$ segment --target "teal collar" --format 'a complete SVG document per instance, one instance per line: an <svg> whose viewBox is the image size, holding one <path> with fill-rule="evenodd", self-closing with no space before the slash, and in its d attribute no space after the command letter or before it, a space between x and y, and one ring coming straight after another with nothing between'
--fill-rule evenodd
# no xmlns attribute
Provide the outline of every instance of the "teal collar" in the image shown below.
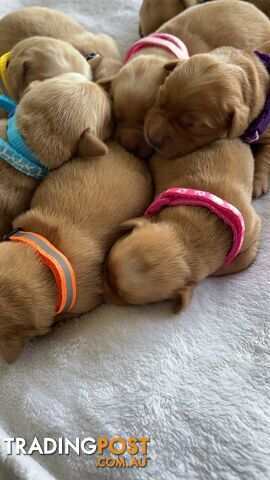
<svg viewBox="0 0 270 480"><path fill-rule="evenodd" d="M16 126L16 111L17 105L13 100L0 94L0 108L1 108L8 112L9 116L7 133L8 143L2 139L0 139L0 157L10 165L22 173L29 176L37 180L43 180L48 174L48 168L43 165L33 153L22 137Z"/></svg>

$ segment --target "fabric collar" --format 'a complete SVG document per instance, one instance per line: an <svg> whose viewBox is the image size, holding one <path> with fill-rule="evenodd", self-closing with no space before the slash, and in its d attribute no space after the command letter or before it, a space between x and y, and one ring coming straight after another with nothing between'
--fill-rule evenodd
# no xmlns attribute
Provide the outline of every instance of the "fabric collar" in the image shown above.
<svg viewBox="0 0 270 480"><path fill-rule="evenodd" d="M233 244L231 249L227 255L224 264L227 265L233 261L240 251L243 243L245 232L245 223L242 215L238 209L224 200L208 192L185 188L171 188L161 193L148 208L145 213L145 217L151 217L159 212L163 208L169 206L178 206L182 205L199 206L207 208L221 219L226 224L231 228L233 236Z"/></svg>
<svg viewBox="0 0 270 480"><path fill-rule="evenodd" d="M45 265L49 267L53 274L57 285L59 296L59 301L56 310L56 314L58 315L64 312L70 311L73 307L76 301L77 294L76 279L74 271L68 259L53 245L44 237L36 233L30 232L26 232L19 228L17 228L3 238L4 241L11 241L24 243L32 247Z"/></svg>
<svg viewBox="0 0 270 480"><path fill-rule="evenodd" d="M12 100L4 95L0 95L0 108L1 108L8 112L9 116L7 133L8 143L2 139L0 139L0 155L3 160L22 173L37 180L43 180L48 174L48 168L44 166L34 154L24 140L16 126L16 112L17 104Z"/></svg>
<svg viewBox="0 0 270 480"><path fill-rule="evenodd" d="M270 93L268 93L263 109L259 116L251 123L245 132L241 137L243 141L250 144L258 142L258 141L261 136L265 131L269 125L270 121ZM254 52L261 61L265 66L270 73L270 55L264 53L259 51Z"/></svg>
<svg viewBox="0 0 270 480"><path fill-rule="evenodd" d="M7 76L7 65L10 58L11 52L8 52L6 53L0 57L0 94L7 95L5 96L11 97L8 87Z"/></svg>
<svg viewBox="0 0 270 480"><path fill-rule="evenodd" d="M181 40L174 36L169 34L163 33L154 33L135 42L129 49L125 57L125 62L127 62L139 51L150 46L155 47L159 47L169 51L177 58L186 60L189 59L189 55L188 50L185 44Z"/></svg>

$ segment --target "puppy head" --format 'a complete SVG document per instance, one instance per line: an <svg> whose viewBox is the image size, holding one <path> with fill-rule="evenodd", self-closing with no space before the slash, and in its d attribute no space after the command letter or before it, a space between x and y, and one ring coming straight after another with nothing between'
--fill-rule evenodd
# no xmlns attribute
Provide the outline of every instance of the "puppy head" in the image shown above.
<svg viewBox="0 0 270 480"><path fill-rule="evenodd" d="M191 281L186 246L180 242L170 225L163 223L155 223L143 218L127 221L122 228L132 231L118 240L112 248L108 256L105 269L104 293L106 298L113 303L119 303L140 305L170 299L177 299L177 311L186 307L190 302L194 285Z"/></svg>
<svg viewBox="0 0 270 480"><path fill-rule="evenodd" d="M103 87L109 91L113 100L115 118L117 126L116 131L116 138L126 149L144 158L151 156L152 150L146 142L144 138L143 128L144 120L148 110L152 106L159 88L163 83L168 73L163 67L165 63L163 59L149 55L141 55L132 59L113 77L108 79L104 79L99 82Z"/></svg>
<svg viewBox="0 0 270 480"><path fill-rule="evenodd" d="M31 37L20 42L12 49L10 58L7 69L7 78L10 91L14 99L17 101L21 98L29 84L33 81L38 80L44 80L64 73L75 72L79 73L90 79L92 78L91 68L84 57L71 45L64 41L47 37Z"/></svg>
<svg viewBox="0 0 270 480"><path fill-rule="evenodd" d="M239 137L245 130L249 123L250 110L246 103L246 92L249 87L247 76L243 69L238 66L224 62L222 58L213 54L195 55L185 62L178 65L177 62L167 64L165 68L173 71L160 89L155 103L148 113L145 123L145 135L150 145L166 157L173 158L186 154L217 139L225 137L232 138Z"/></svg>
<svg viewBox="0 0 270 480"><path fill-rule="evenodd" d="M58 167L75 156L86 157L104 155L107 151L107 146L101 141L111 135L111 109L110 100L102 88L88 80L85 76L75 73L69 73L41 82L33 82L23 97L16 111L16 120L17 126L25 141L41 161L51 169Z"/></svg>
<svg viewBox="0 0 270 480"><path fill-rule="evenodd" d="M0 302L1 306L0 311L0 353L8 363L14 362L21 353L31 337L42 335L48 332L53 322L53 314L54 310L43 297L40 293L40 283L37 281L36 272L37 259L33 251L28 247L12 242L4 242L0 244Z"/></svg>
<svg viewBox="0 0 270 480"><path fill-rule="evenodd" d="M140 17L139 32L141 36L146 36L153 32L168 20L172 18L182 12L186 7L186 0L144 0L141 7L140 12Z"/></svg>

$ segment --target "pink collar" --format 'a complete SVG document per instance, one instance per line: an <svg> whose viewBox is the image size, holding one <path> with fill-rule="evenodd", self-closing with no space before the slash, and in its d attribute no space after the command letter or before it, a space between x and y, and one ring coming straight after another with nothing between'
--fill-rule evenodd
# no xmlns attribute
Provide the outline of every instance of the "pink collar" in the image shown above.
<svg viewBox="0 0 270 480"><path fill-rule="evenodd" d="M220 218L231 228L233 235L233 245L225 260L225 265L229 264L233 261L240 251L243 243L245 232L245 223L242 215L238 209L224 200L208 192L185 188L179 188L175 187L162 192L152 203L145 212L145 216L150 217L159 212L163 207L170 206L190 205L206 207Z"/></svg>
<svg viewBox="0 0 270 480"><path fill-rule="evenodd" d="M128 62L132 56L142 49L146 48L150 46L163 48L169 51L174 54L176 58L185 60L189 59L189 55L188 50L185 44L181 40L174 36L169 34L163 33L154 33L135 42L129 49L125 57L125 62Z"/></svg>

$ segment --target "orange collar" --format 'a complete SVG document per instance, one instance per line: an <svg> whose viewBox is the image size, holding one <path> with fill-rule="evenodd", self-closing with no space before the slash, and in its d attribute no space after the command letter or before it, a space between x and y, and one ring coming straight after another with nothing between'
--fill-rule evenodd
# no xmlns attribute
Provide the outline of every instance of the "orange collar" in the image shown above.
<svg viewBox="0 0 270 480"><path fill-rule="evenodd" d="M71 311L76 301L77 294L75 273L68 259L44 237L36 233L23 231L19 227L3 238L6 240L25 243L35 249L36 253L40 257L44 264L48 266L54 275L58 289L60 299L56 311L57 315L63 312Z"/></svg>

